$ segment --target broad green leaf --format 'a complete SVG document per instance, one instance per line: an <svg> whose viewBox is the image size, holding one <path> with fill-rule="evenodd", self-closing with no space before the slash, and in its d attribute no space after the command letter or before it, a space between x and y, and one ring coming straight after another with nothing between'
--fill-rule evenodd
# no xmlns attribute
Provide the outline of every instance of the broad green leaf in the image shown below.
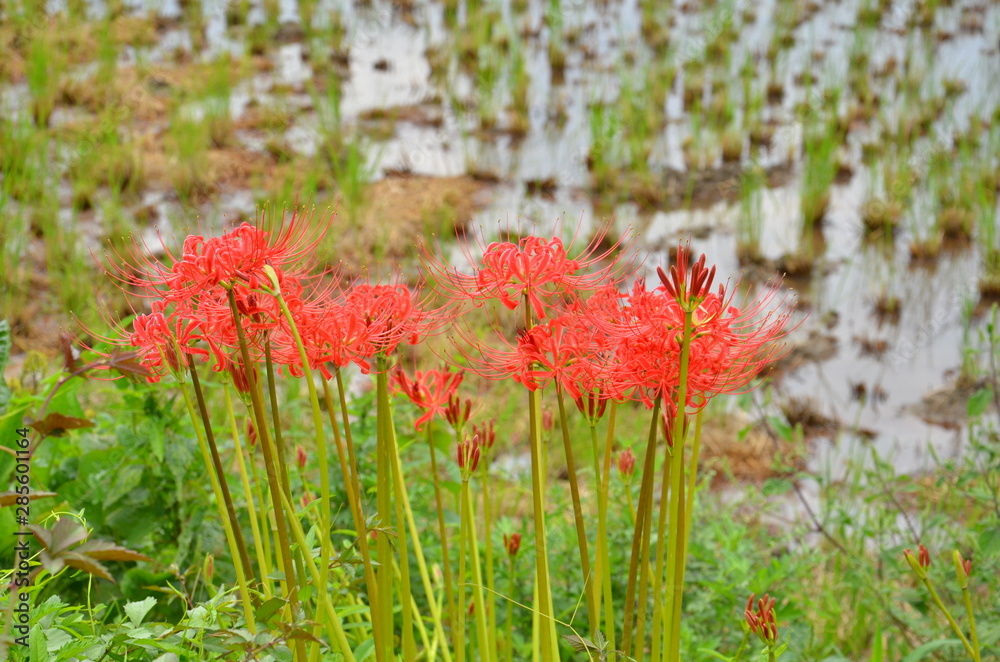
<svg viewBox="0 0 1000 662"><path fill-rule="evenodd" d="M48 662L50 656L48 651L47 640L43 631L37 625L32 627L29 633L29 645L30 659L33 662Z"/></svg>
<svg viewBox="0 0 1000 662"><path fill-rule="evenodd" d="M993 393L991 388L983 388L976 391L968 400L967 407L968 417L972 419L980 417L986 410L989 406L993 398Z"/></svg>
<svg viewBox="0 0 1000 662"><path fill-rule="evenodd" d="M272 597L264 602L258 607L255 615L255 619L260 622L265 622L285 605L286 601L284 599L277 597Z"/></svg>
<svg viewBox="0 0 1000 662"><path fill-rule="evenodd" d="M357 662L362 662L370 657L374 651L374 639L365 639L354 651L354 655Z"/></svg>
<svg viewBox="0 0 1000 662"><path fill-rule="evenodd" d="M901 662L915 662L927 658L933 652L946 647L951 647L962 646L961 640L956 639L944 639L925 643L917 648L904 658Z"/></svg>
<svg viewBox="0 0 1000 662"><path fill-rule="evenodd" d="M143 600L135 602L130 602L125 605L124 610L135 628L140 625L148 613L155 605L157 601L155 597L150 596Z"/></svg>
<svg viewBox="0 0 1000 662"><path fill-rule="evenodd" d="M979 537L979 547L981 552L986 556L991 556L1000 551L1000 525L991 529L987 529L982 532Z"/></svg>

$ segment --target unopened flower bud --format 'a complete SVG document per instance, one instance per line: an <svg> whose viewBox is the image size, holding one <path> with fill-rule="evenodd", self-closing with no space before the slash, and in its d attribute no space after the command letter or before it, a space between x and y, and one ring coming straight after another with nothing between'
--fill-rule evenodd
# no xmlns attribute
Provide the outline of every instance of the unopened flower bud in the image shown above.
<svg viewBox="0 0 1000 662"><path fill-rule="evenodd" d="M468 480L472 473L476 472L481 453L479 435L475 435L458 444L456 456L459 466L462 471L463 480Z"/></svg>
<svg viewBox="0 0 1000 662"><path fill-rule="evenodd" d="M957 550L953 550L953 561L955 569L956 577L959 586L964 592L968 587L968 580L971 569L971 560L963 560L961 553Z"/></svg>
<svg viewBox="0 0 1000 662"><path fill-rule="evenodd" d="M619 470L624 477L629 478L633 475L635 464L635 457L630 448L619 453L617 460L617 465Z"/></svg>
<svg viewBox="0 0 1000 662"><path fill-rule="evenodd" d="M479 436L482 441L482 445L489 449L492 448L495 442L496 436L494 428L494 422L492 419L481 427L473 425L473 434Z"/></svg>
<svg viewBox="0 0 1000 662"><path fill-rule="evenodd" d="M504 545L509 556L512 560L516 556L519 550L521 541L521 534L517 533L513 533L508 536L508 534L503 534Z"/></svg>
<svg viewBox="0 0 1000 662"><path fill-rule="evenodd" d="M256 427L251 418L247 417L245 426L247 441L251 448L255 447L258 441L258 437Z"/></svg>
<svg viewBox="0 0 1000 662"><path fill-rule="evenodd" d="M551 410L544 410L542 418L542 426L545 431L551 432L554 426L554 419L553 414Z"/></svg>
<svg viewBox="0 0 1000 662"><path fill-rule="evenodd" d="M214 557L211 553L207 553L204 560L203 567L203 574L206 582L210 584L214 575Z"/></svg>
<svg viewBox="0 0 1000 662"><path fill-rule="evenodd" d="M904 555L911 568L919 579L923 580L927 578L927 575L925 567L918 558L914 555L910 549L904 550Z"/></svg>
<svg viewBox="0 0 1000 662"><path fill-rule="evenodd" d="M296 462L297 466L300 471L304 470L308 459L307 454L305 450L301 445L297 444L295 449L296 455Z"/></svg>

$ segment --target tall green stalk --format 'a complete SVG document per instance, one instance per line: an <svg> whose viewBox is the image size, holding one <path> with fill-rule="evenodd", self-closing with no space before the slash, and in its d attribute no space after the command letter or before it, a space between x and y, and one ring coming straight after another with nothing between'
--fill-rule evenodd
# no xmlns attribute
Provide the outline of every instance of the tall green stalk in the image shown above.
<svg viewBox="0 0 1000 662"><path fill-rule="evenodd" d="M357 543L362 559L366 586L370 608L373 608L373 602L376 591L376 581L368 543L367 529L362 508L361 496L358 492L357 469L350 454L346 449L336 416L336 412L329 382L323 380L324 398L334 435L339 461L354 525L357 536ZM349 428L345 412L345 426Z"/></svg>
<svg viewBox="0 0 1000 662"><path fill-rule="evenodd" d="M390 453L391 436L389 428L389 405L387 363L384 357L379 356L376 360L376 399L377 407L376 464L376 494L379 529L376 546L379 564L376 574L380 626L382 630L382 660L393 660L392 641L394 637L393 616L393 597L394 579L392 569L392 552L388 532L393 525L392 506L393 474Z"/></svg>
<svg viewBox="0 0 1000 662"><path fill-rule="evenodd" d="M604 633L609 645L609 650L616 650L616 625L611 576L610 557L608 542L607 515L612 457L612 451L617 409L617 404L612 400L608 417L607 438L605 444L603 471L598 495L599 521L598 537L599 569L603 584L604 604ZM592 426L592 440L596 447L596 426Z"/></svg>
<svg viewBox="0 0 1000 662"><path fill-rule="evenodd" d="M562 436L573 505L577 539L584 582L584 594L587 605L590 632L592 636L599 628L599 613L596 600L596 582L591 572L587 539L574 458L568 425L568 421L562 389L557 384L556 390L560 419Z"/></svg>
<svg viewBox="0 0 1000 662"><path fill-rule="evenodd" d="M239 523L221 459L215 439L210 417L197 371L192 357L188 356L188 366L201 420L204 426L205 440L209 449L212 463L224 502L234 542L238 551L238 557L246 575L246 581L249 588L254 588L253 570Z"/></svg>
<svg viewBox="0 0 1000 662"><path fill-rule="evenodd" d="M661 399L658 395L654 402L647 442L639 500L635 521L627 584L622 641L622 649L627 653L633 650L633 628L635 624L635 600L644 540L646 536L646 524L652 499L657 434L660 412ZM643 582L645 582L648 561L642 562ZM644 642L638 641L634 647L641 650ZM648 555L648 539L646 546Z"/></svg>
<svg viewBox="0 0 1000 662"><path fill-rule="evenodd" d="M251 405L264 457L271 499L274 504L273 510L286 598L288 602L289 619L298 619L299 598L294 565L291 558L291 545L288 537L286 517L282 502L291 503L285 496L277 468L275 457L276 452L267 423L261 387L249 355L249 350L234 293L230 288L227 292L228 301L236 330L240 353L250 387ZM294 661L305 662L306 656L304 640L296 639L294 643ZM294 515L290 507L288 513Z"/></svg>
<svg viewBox="0 0 1000 662"><path fill-rule="evenodd" d="M436 459L436 451L431 432L431 428L428 424L427 433L427 439L429 447L438 523L439 534L441 542L443 571L445 586L445 599L449 625L453 629L452 637L454 645L454 631L456 627L456 610L453 577L449 550L448 533L444 517L444 505L441 493L440 477Z"/></svg>
<svg viewBox="0 0 1000 662"><path fill-rule="evenodd" d="M270 577L271 572L268 557L264 550L264 540L261 534L258 518L258 514L244 456L238 427L235 416L229 384L224 387L225 404L242 486L246 500L261 586L265 600L271 598L273 593Z"/></svg>
<svg viewBox="0 0 1000 662"><path fill-rule="evenodd" d="M490 624L487 630L487 645L493 658L497 655L496 621L496 599L493 554L492 535L492 517L489 484L490 448L484 444L481 457L482 471L482 476L484 535L484 554L486 565L486 584L489 594L488 611L486 615Z"/></svg>
<svg viewBox="0 0 1000 662"><path fill-rule="evenodd" d="M670 513L671 523L670 542L671 548L667 558L666 594L668 598L667 622L670 626L667 661L679 662L681 612L682 608L686 531L688 524L685 520L684 491L684 448L685 412L687 399L690 346L693 329L693 311L689 306L685 311L681 343L679 383L673 430L674 448L671 458L671 475ZM666 541L658 541L659 546Z"/></svg>
<svg viewBox="0 0 1000 662"><path fill-rule="evenodd" d="M328 575L332 550L330 537L331 521L329 466L323 422L318 393L307 353L293 316L282 293L274 270L268 265L264 270L270 278L274 296L281 309L296 346L308 391L311 406L315 445L317 450L321 484L320 525L320 559L319 572L320 584L314 588L319 592L328 591ZM269 383L273 385L273 372L270 357L270 344L266 347ZM272 410L276 415L278 410L275 390L271 388ZM308 553L308 549L302 549L303 555Z"/></svg>
<svg viewBox="0 0 1000 662"><path fill-rule="evenodd" d="M241 556L235 539L233 526L230 520L230 515L225 504L225 499L214 466L214 462L203 432L198 426L200 421L185 383L181 382L180 386L188 412L195 430L199 445L221 517L226 538L232 556L241 598L241 604L248 629L252 632L256 633L256 625L253 613L253 605Z"/></svg>

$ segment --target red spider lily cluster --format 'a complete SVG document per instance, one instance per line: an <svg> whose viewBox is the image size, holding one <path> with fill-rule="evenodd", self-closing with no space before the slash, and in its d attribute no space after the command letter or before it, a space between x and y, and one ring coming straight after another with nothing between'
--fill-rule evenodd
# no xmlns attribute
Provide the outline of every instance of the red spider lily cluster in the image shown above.
<svg viewBox="0 0 1000 662"><path fill-rule="evenodd" d="M479 267L467 275L432 258L426 260L450 306L429 311L418 293L402 285L359 282L343 291L322 284L325 278L307 275L305 261L319 239L305 235L302 218L293 216L290 223L275 232L245 223L219 237L188 236L181 255L169 265L148 258L118 269L118 281L152 300L151 312L137 315L126 341L138 350L152 382L183 367L182 358L214 359L214 370L230 372L238 386L249 381L237 350L240 331L250 342L255 362L268 346L273 360L294 375L303 374L302 356L276 296L280 293L300 334L309 366L330 378L331 368L353 363L368 373L375 357L392 355L401 343L416 343L426 334L455 322L465 304L496 300L507 308L524 310L526 323L513 338L486 343L458 326L455 335L467 369L488 378L510 378L532 390L553 386L570 396L593 424L602 416L608 400L674 403L680 372L681 335L691 339L686 407L697 410L716 394L740 392L775 358L776 341L786 332L788 312L773 288L754 300L737 302L723 284L712 290L716 269L707 267L704 256L693 262L688 248L680 247L669 275L659 268L660 285L651 288L637 275L634 261L620 257L620 244L599 253L600 237L574 258L559 238L530 237L485 245ZM458 428L468 419L469 405L455 395L463 374L443 368L409 377L397 371L394 384L424 412L416 422L418 428L443 413ZM621 289L627 280L635 281L627 291Z"/></svg>
<svg viewBox="0 0 1000 662"><path fill-rule="evenodd" d="M332 275L309 276L307 259L319 239L306 236L307 222L295 215L287 225L273 232L247 222L218 237L208 239L193 235L186 238L181 256L168 265L145 256L119 266L113 275L126 290L152 300L150 313L137 314L124 341L137 349L154 382L183 368L181 357L214 358L213 370L230 372L237 387L246 386L246 371L237 348L240 329L250 343L252 362L263 356L265 343L269 344L273 361L297 376L303 374L302 358L294 334L278 302L280 293L302 339L310 369L318 369L327 379L332 376L329 366L344 367L352 362L368 373L376 356L392 354L401 343L415 343L444 319L438 312L425 310L412 290L402 285L359 282L343 291L321 284Z"/></svg>
<svg viewBox="0 0 1000 662"><path fill-rule="evenodd" d="M690 358L686 407L696 411L714 395L745 390L762 369L776 358L777 340L786 334L789 312L773 287L756 299L737 303L723 284L712 290L716 268L706 268L704 255L689 268L690 251L682 246L669 276L659 269L661 285L651 288L639 277L627 292L620 289L625 280L635 274L614 263L597 268L595 259L569 259L557 238L545 243L532 237L519 242L494 243L487 246L482 265L473 276L445 267L436 276L445 294L476 302L494 298L508 308L527 307L526 320L538 320L520 329L514 339L499 338L499 344L483 343L470 332L457 332L468 369L491 379L512 379L533 391L553 385L570 396L590 420L600 419L607 401L639 400L651 408L656 398L668 405L674 401L680 377L681 336L685 333L685 317L689 315Z"/></svg>

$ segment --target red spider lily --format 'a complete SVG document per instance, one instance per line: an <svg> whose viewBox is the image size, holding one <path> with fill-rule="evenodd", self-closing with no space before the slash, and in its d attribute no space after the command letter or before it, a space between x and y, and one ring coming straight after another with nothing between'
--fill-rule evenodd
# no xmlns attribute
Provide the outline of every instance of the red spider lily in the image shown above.
<svg viewBox="0 0 1000 662"><path fill-rule="evenodd" d="M484 246L480 240L482 262L473 275L465 274L423 251L428 270L437 275L436 281L450 298L478 303L489 300L498 300L509 309L515 309L523 302L527 302L536 319L546 319L548 305L567 296L573 297L611 281L621 282L633 272L634 254L622 259L628 252L621 241L602 251L601 247L609 227L605 226L577 257L571 257L559 236L548 239L532 236L513 241L493 242ZM466 243L464 250L471 264L477 263Z"/></svg>
<svg viewBox="0 0 1000 662"><path fill-rule="evenodd" d="M401 284L391 285L359 283L348 290L345 296L345 304L364 326L366 330L366 342L355 347L356 355L362 359L370 359L376 356L389 356L401 343L414 344L423 336L434 331L450 317L446 309L426 310L420 305L409 288Z"/></svg>
<svg viewBox="0 0 1000 662"><path fill-rule="evenodd" d="M734 306L721 286L717 293L704 294L693 309L688 372L688 407L701 408L716 394L741 392L777 355L777 341L786 334L789 313L777 299L774 288L742 307ZM617 312L609 298L589 308L591 320L610 334L618 336L613 373L616 394L630 393L649 407L658 395L669 405L680 380L681 335L684 328L684 308L665 284L653 291L647 290L643 281L637 281L631 292L622 298Z"/></svg>
<svg viewBox="0 0 1000 662"><path fill-rule="evenodd" d="M220 285L226 287L242 282L251 289L270 284L262 268L269 263L274 268L283 287L284 266L301 262L310 257L328 229L330 224L313 224L305 217L294 212L288 220L283 216L279 227L275 228L263 214L254 225L244 223L218 237L206 238L200 235L189 235L184 241L180 257L175 257L161 237L160 244L170 266L150 256L154 253L147 245L134 244L127 257L117 253L109 274L124 289L137 290L140 296L176 301L184 300Z"/></svg>
<svg viewBox="0 0 1000 662"><path fill-rule="evenodd" d="M177 353L207 357L210 352L193 344L203 338L203 330L198 321L179 315L166 316L161 311L149 314L136 316L133 322L133 332L128 335L127 342L137 349L141 365L151 371L146 380L152 383L158 382L166 370L175 374L184 368Z"/></svg>
<svg viewBox="0 0 1000 662"><path fill-rule="evenodd" d="M424 411L423 415L415 421L415 429L420 430L426 422L447 411L449 402L453 397L464 378L464 373L450 372L445 366L438 370L415 371L411 380L402 369L397 369L393 374L392 385L402 392L418 407ZM471 400L468 405L471 409Z"/></svg>
<svg viewBox="0 0 1000 662"><path fill-rule="evenodd" d="M565 312L529 329L519 331L516 344L503 340L505 348L497 348L481 343L470 334L459 332L458 336L473 349L463 350L470 371L490 379L513 379L530 390L542 389L554 382L574 399L582 397L583 393L599 391L606 372L607 353L610 347L608 338L594 329L574 304Z"/></svg>

